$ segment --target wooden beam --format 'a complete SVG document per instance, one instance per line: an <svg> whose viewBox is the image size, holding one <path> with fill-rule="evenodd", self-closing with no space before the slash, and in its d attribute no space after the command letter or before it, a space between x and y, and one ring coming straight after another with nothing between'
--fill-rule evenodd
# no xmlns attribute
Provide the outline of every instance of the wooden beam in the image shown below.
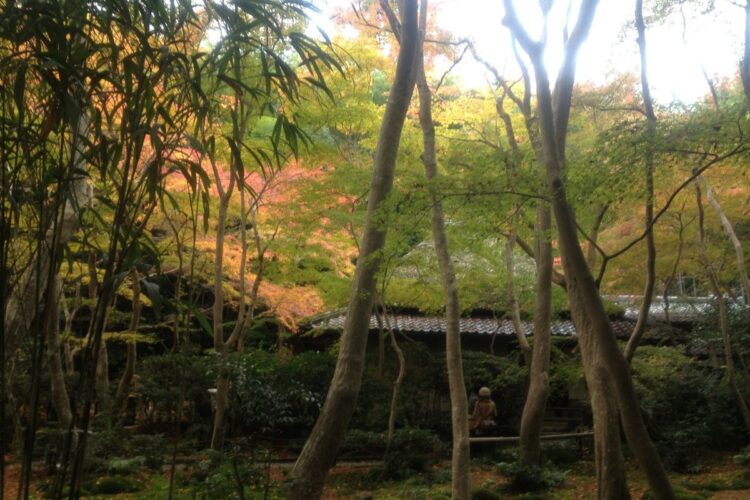
<svg viewBox="0 0 750 500"><path fill-rule="evenodd" d="M575 433L553 434L540 435L540 440L556 440L573 439L587 437L591 437L595 434L592 432L579 432ZM472 437L469 439L470 443L514 443L518 442L520 438L517 436L510 436L506 437Z"/></svg>

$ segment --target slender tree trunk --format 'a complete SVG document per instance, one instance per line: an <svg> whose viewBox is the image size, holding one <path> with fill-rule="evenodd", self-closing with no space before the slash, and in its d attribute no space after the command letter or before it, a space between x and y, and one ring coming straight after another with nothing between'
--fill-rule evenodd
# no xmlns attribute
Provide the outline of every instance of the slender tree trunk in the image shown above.
<svg viewBox="0 0 750 500"><path fill-rule="evenodd" d="M654 137L656 125L656 120L647 72L646 39L645 24L642 11L643 0L636 0L635 20L638 36L637 40L639 48L641 64L641 84L647 123L647 134L645 152L645 169L646 191L645 217L647 256L646 266L647 276L643 297L636 325L633 330L624 351L625 358L630 363L645 331L653 298L656 279L656 249L653 226L654 210L654 180L653 176L654 164Z"/></svg>
<svg viewBox="0 0 750 500"><path fill-rule="evenodd" d="M433 238L444 290L447 326L446 341L446 355L451 403L451 417L453 441L452 456L452 499L469 499L471 495L470 489L468 404L463 373L460 331L460 310L457 281L450 254L442 203L437 193L435 184L438 179L434 123L432 116L432 96L425 74L423 56L418 60L417 83L419 94L419 114L424 146L422 157L426 176L428 180L432 214L431 218ZM427 0L422 0L420 12L420 30L423 34L426 28ZM525 335L521 337L526 341Z"/></svg>
<svg viewBox="0 0 750 500"><path fill-rule="evenodd" d="M211 442L211 449L218 450L223 447L225 435L225 415L228 403L229 382L227 372L227 347L224 337L223 311L224 305L223 280L223 263L226 227L228 207L234 185L234 175L232 174L230 182L226 192L220 191L220 203L217 221L217 230L214 263L214 301L212 309L213 331L213 342L217 357L218 367L212 437ZM220 177L217 172L215 177L220 183Z"/></svg>
<svg viewBox="0 0 750 500"><path fill-rule="evenodd" d="M517 213L514 213L511 219L511 231L507 240L506 251L506 268L508 275L508 281L507 288L511 310L511 319L519 346L523 354L526 366L530 368L532 361L532 351L526 335L525 329L521 321L520 313L520 309L515 289L514 276L515 272L514 265L514 251L517 234Z"/></svg>
<svg viewBox="0 0 750 500"><path fill-rule="evenodd" d="M677 273L682 257L684 245L684 232L685 226L682 220L682 212L678 216L679 227L678 236L679 243L678 241L677 255L673 264L670 275L669 275L664 284L664 290L663 294L665 317L667 324L671 325L670 311L669 290L677 275Z"/></svg>
<svg viewBox="0 0 750 500"><path fill-rule="evenodd" d="M52 308L53 312L51 315L50 322L45 330L47 338L47 359L50 376L50 389L52 402L58 417L59 422L61 429L66 430L70 427L72 420L72 412L68 393L65 382L65 374L63 367L61 356L61 351L59 321L60 312L59 310L60 296L62 292L61 281L59 277L56 277L55 284L54 296L57 297L56 303Z"/></svg>
<svg viewBox="0 0 750 500"><path fill-rule="evenodd" d="M137 345L135 339L127 342L126 364L118 385L112 409L112 421L114 422L124 414L127 408L127 400L134 375L137 355ZM140 324L141 308L141 297L140 278L136 268L131 269L132 290L133 296L131 312L131 319L129 327L129 334L136 334Z"/></svg>
<svg viewBox="0 0 750 500"><path fill-rule="evenodd" d="M375 152L373 176L369 194L367 216L355 276L336 367L326 400L316 423L290 475L291 484L288 493L290 499L308 500L320 497L326 476L333 462L352 415L361 383L369 325L376 285L376 278L381 260L380 252L385 244L385 232L375 214L391 191L402 129L414 87L414 71L418 49L417 0L404 1L401 41L395 78L386 108Z"/></svg>
<svg viewBox="0 0 750 500"><path fill-rule="evenodd" d="M95 386L97 402L97 411L101 411L109 407L110 401L110 391L109 366L108 351L106 342L103 339L99 348L99 352L96 365L96 379Z"/></svg>
<svg viewBox="0 0 750 500"><path fill-rule="evenodd" d="M549 233L551 229L551 214L549 204L540 200L537 205L536 240L536 296L534 318L533 354L531 358L529 386L520 424L520 459L523 464L540 465L542 461L541 444L541 436L549 388L549 367L551 344L551 334L550 329L552 270L553 266L551 242Z"/></svg>
<svg viewBox="0 0 750 500"><path fill-rule="evenodd" d="M588 267L593 271L596 265L597 253L596 242L597 242L602 222L610 204L603 204L598 209L590 232L586 258Z"/></svg>
<svg viewBox="0 0 750 500"><path fill-rule="evenodd" d="M387 436L387 443L389 447L395 434L395 426L398 404L398 400L402 384L406 374L406 358L396 339L395 334L390 323L385 305L381 298L380 305L380 317L379 322L384 324L389 336L392 347L397 356L398 362L398 372L395 380L393 384L388 423Z"/></svg>
<svg viewBox="0 0 750 500"><path fill-rule="evenodd" d="M504 0L506 17L504 21L511 29L532 60L536 76L538 116L548 182L552 197L552 205L558 230L560 248L573 318L578 331L582 349L595 348L596 352L583 352L584 356L599 356L613 383L626 437L648 480L653 494L658 500L675 498L672 488L660 458L649 436L638 405L628 363L619 348L612 327L601 300L596 283L588 267L577 237L577 222L564 188L565 147L578 50L588 34L599 0L584 0L580 8L577 22L566 44L563 64L558 75L554 95L552 94L546 68L543 61L543 45L533 41L518 20L512 0ZM590 322L591 330L581 327L584 322ZM591 342L590 334L597 343Z"/></svg>
<svg viewBox="0 0 750 500"><path fill-rule="evenodd" d="M738 272L742 286L743 292L745 296L746 304L750 304L750 284L745 263L745 258L742 244L737 235L732 224L716 198L713 190L706 180L702 176L698 179L705 185L707 200L719 217L723 228L730 240L735 251Z"/></svg>
<svg viewBox="0 0 750 500"><path fill-rule="evenodd" d="M519 435L520 461L525 464L538 465L542 463L541 436L549 388L549 367L551 344L550 320L551 312L551 289L554 271L553 266L551 238L551 214L549 204L540 200L537 204L537 220L535 230L535 248L531 253L535 261L536 269L536 295L534 317L534 342L529 365L529 385L520 424ZM505 93L509 95L523 114L526 128L538 167L543 170L543 155L538 128L532 112L530 97L531 93L530 82L525 65L519 60L524 78L524 98L520 99L512 93L512 89L501 79L499 79ZM515 171L522 162L511 116L504 110L504 96L496 100L496 108L503 122L512 153L511 179L515 177ZM508 239L515 244L517 235L514 227ZM521 330L515 325L516 332ZM546 194L546 188L541 191Z"/></svg>
<svg viewBox="0 0 750 500"><path fill-rule="evenodd" d="M746 104L750 106L750 0L747 0L744 7L745 13L744 47L743 57L740 66L740 74L746 99Z"/></svg>
<svg viewBox="0 0 750 500"><path fill-rule="evenodd" d="M704 219L704 211L700 186L696 181L696 199L698 210L699 231L700 239L700 254L712 291L718 302L719 312L719 324L722 337L726 368L727 382L733 394L747 429L750 430L750 409L736 381L734 359L734 354L730 338L726 300L720 286L718 277L709 258L707 249Z"/></svg>

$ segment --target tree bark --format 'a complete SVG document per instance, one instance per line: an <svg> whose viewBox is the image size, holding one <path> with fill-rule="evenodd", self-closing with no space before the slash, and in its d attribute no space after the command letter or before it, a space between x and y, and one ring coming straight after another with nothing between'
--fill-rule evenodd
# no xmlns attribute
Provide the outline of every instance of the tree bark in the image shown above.
<svg viewBox="0 0 750 500"><path fill-rule="evenodd" d="M68 393L65 382L65 373L62 362L61 355L59 320L60 313L59 309L61 290L61 280L57 276L54 286L55 286L54 295L57 299L55 304L52 308L53 312L51 315L50 321L45 330L47 338L47 359L50 376L50 389L52 402L59 421L60 427L63 431L69 429L72 422L72 412Z"/></svg>
<svg viewBox="0 0 750 500"><path fill-rule="evenodd" d="M718 302L719 314L719 324L721 333L725 359L727 381L747 429L750 430L750 409L737 383L735 375L734 355L729 330L728 314L726 300L720 286L719 280L708 255L705 231L704 212L700 185L696 181L696 199L698 210L699 233L700 239L700 254L712 291Z"/></svg>
<svg viewBox="0 0 750 500"><path fill-rule="evenodd" d="M682 211L678 215L679 230L678 231L678 243L677 254L670 273L664 284L663 298L666 323L671 326L669 293L669 290L676 277L682 257L684 245L684 233L685 225L682 219Z"/></svg>
<svg viewBox="0 0 750 500"><path fill-rule="evenodd" d="M549 388L549 367L551 344L550 320L551 312L551 290L554 274L550 234L551 228L551 216L549 204L540 200L537 204L537 219L535 229L535 249L531 252L527 250L535 260L536 270L536 293L534 317L534 340L529 365L529 385L520 424L519 435L520 462L530 465L538 465L542 464L541 436ZM532 112L530 101L531 89L527 71L523 62L519 60L524 78L524 98L520 99L512 93L512 89L499 77L504 92L515 102L522 114L538 167L543 170L543 156L538 128ZM496 100L496 108L502 119L511 149L512 161L511 178L513 178L521 160L518 143L510 115L505 110L503 104L504 98ZM517 238L515 226L507 238L514 243ZM514 325L516 332L520 331L518 326Z"/></svg>
<svg viewBox="0 0 750 500"><path fill-rule="evenodd" d="M750 106L750 0L747 0L744 7L745 13L744 47L743 57L740 66L740 74L747 105Z"/></svg>
<svg viewBox="0 0 750 500"><path fill-rule="evenodd" d="M135 372L135 367L137 355L137 345L135 339L127 342L126 364L118 385L112 409L112 422L114 422L124 414L127 408L127 399ZM131 312L132 313L129 328L129 334L136 334L140 324L141 308L141 298L140 277L136 268L131 269L132 290L133 296Z"/></svg>
<svg viewBox="0 0 750 500"><path fill-rule="evenodd" d="M217 219L217 229L214 262L214 302L212 308L213 334L213 342L219 365L215 398L213 426L211 441L211 448L217 450L223 447L225 432L225 415L228 403L229 381L227 377L227 346L224 339L223 322L224 295L223 290L223 262L228 208L235 181L234 173L231 173L229 184L226 189L220 186L221 180L218 170L214 167L220 199L219 209Z"/></svg>
<svg viewBox="0 0 750 500"><path fill-rule="evenodd" d="M318 419L290 475L290 487L288 493L290 499L308 500L320 497L326 476L333 462L352 415L361 383L369 325L376 285L376 277L382 257L381 252L385 242L386 232L377 217L377 212L391 191L402 129L413 91L415 74L414 70L419 42L416 0L404 1L401 41L395 78L385 111L375 152L373 175L369 196L367 215L348 309L336 367L326 400Z"/></svg>
<svg viewBox="0 0 750 500"><path fill-rule="evenodd" d="M597 256L597 251L596 244L604 217L609 207L609 204L603 204L598 208L595 219L592 224L591 233L590 231L586 258L588 267L592 270L595 268Z"/></svg>
<svg viewBox="0 0 750 500"><path fill-rule="evenodd" d="M628 364L619 348L596 285L578 240L576 219L564 188L565 147L578 49L587 37L599 0L583 0L575 27L566 43L563 65L559 73L553 96L543 59L544 45L532 40L518 20L512 0L505 0L505 24L509 26L532 61L536 77L538 115L548 183L552 194L552 205L558 230L560 250L567 282L572 315L580 336L582 349L597 349L583 356L599 356L612 381L628 442L648 479L652 492L657 499L674 499L674 493L660 458L649 436L638 405ZM590 321L591 329L580 327Z"/></svg>
<svg viewBox="0 0 750 500"><path fill-rule="evenodd" d="M395 433L395 424L397 412L397 406L401 388L406 372L406 358L396 339L395 334L390 323L385 305L381 297L380 304L380 311L378 315L378 320L381 325L384 324L389 336L392 347L397 356L398 362L398 372L393 384L388 422L387 435L387 445L390 446Z"/></svg>
<svg viewBox="0 0 750 500"><path fill-rule="evenodd" d="M467 499L471 498L469 460L470 456L469 443L468 403L463 373L460 331L460 310L457 281L453 264L451 260L442 203L436 189L436 183L439 177L437 166L435 128L432 116L432 96L425 74L423 53L418 60L417 83L419 94L419 116L423 139L423 150L422 159L429 188L431 207L431 221L433 238L443 286L446 311L447 330L446 335L446 356L451 404L451 419L453 440L451 469L452 473L452 499ZM420 11L420 30L423 36L426 30L427 0L422 0ZM521 331L523 341L528 351L528 342ZM512 244L509 251L512 272Z"/></svg>
<svg viewBox="0 0 750 500"><path fill-rule="evenodd" d="M526 366L530 368L532 361L532 350L526 335L520 316L520 309L515 289L514 275L515 271L514 266L514 255L515 243L517 232L517 215L515 212L511 218L511 231L507 241L506 250L506 268L508 275L507 289L508 293L511 311L511 319L519 346L523 354Z"/></svg>
<svg viewBox="0 0 750 500"><path fill-rule="evenodd" d="M551 295L553 262L551 241L549 233L551 229L551 213L548 203L540 200L537 205L537 219L535 231L536 247L536 297L533 324L534 331L533 344L533 352L531 357L529 386L520 424L520 459L522 463L530 465L542 465L541 443L541 435L549 389L549 368L551 344L550 318L551 314Z"/></svg>
<svg viewBox="0 0 750 500"><path fill-rule="evenodd" d="M635 21L638 34L637 40L639 49L641 64L641 84L647 123L647 134L645 152L645 169L646 191L645 216L647 256L646 266L647 272L646 282L638 318L624 351L625 358L630 363L645 331L654 293L656 278L656 250L653 226L654 212L654 180L653 176L654 164L654 137L657 119L654 111L647 71L646 38L645 23L643 17L643 0L636 0Z"/></svg>
<svg viewBox="0 0 750 500"><path fill-rule="evenodd" d="M741 242L737 236L733 226L714 194L713 190L706 180L702 176L697 179L705 185L707 200L719 217L723 228L732 243L736 256L737 268L745 298L746 304L750 304L750 279L748 279L744 253Z"/></svg>

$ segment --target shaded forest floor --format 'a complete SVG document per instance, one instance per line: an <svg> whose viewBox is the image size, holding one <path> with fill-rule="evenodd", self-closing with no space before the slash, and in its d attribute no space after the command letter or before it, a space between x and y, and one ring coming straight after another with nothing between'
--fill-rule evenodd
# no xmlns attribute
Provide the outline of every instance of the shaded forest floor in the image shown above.
<svg viewBox="0 0 750 500"><path fill-rule="evenodd" d="M368 470L360 468L337 467L332 472L324 498L334 500L351 498L360 499L419 499L423 498L450 499L450 463L446 462L434 467L430 474L417 475L400 482L387 482L376 485L368 484ZM691 474L672 473L671 477L679 499L687 500L711 499L722 500L750 499L750 470L733 462L730 454L712 457L699 473ZM472 488L496 494L498 498L549 499L587 499L596 497L594 467L593 461L580 461L567 467L568 472L564 485L553 490L533 493L515 493L508 491L509 477L497 472L495 464L476 462L472 463ZM631 460L628 464L628 478L632 499L642 499L647 490L646 478Z"/></svg>
<svg viewBox="0 0 750 500"><path fill-rule="evenodd" d="M332 471L323 497L328 500L351 499L450 499L450 463L444 462L435 465L427 472L413 475L401 481L383 481L376 466L371 463L350 463L338 464ZM729 500L750 498L750 469L733 463L731 454L721 454L707 458L699 472L690 474L671 473L671 477L679 498L686 500L699 500L706 499ZM583 460L566 466L567 476L563 485L552 490L533 493L513 493L508 490L509 478L498 471L495 464L481 458L474 460L472 466L472 485L475 490L481 489L484 494L481 498L566 499L586 499L595 497L595 487L593 461ZM151 499L168 498L169 482L168 468L164 467L161 473L142 471L120 478L130 482L138 490L128 493L91 495L85 498ZM282 498L282 485L290 468L289 464L272 464L252 485L246 485L245 498ZM205 485L187 484L184 480L185 468L179 466L173 499L201 498L206 492ZM632 498L643 499L647 489L644 476L631 460L628 464L628 477ZM225 477L226 481L216 483L217 490L211 491L213 498L239 498L230 477ZM6 498L14 498L18 476L18 466L10 463L6 470ZM31 498L44 498L43 489L34 487ZM44 473L35 469L35 479L40 480ZM207 478L207 483L216 482L217 477ZM89 478L99 484L104 478Z"/></svg>

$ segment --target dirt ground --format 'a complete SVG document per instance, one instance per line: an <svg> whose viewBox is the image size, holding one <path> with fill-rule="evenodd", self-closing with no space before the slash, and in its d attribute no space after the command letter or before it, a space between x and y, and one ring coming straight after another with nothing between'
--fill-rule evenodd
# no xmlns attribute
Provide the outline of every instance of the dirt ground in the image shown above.
<svg viewBox="0 0 750 500"><path fill-rule="evenodd" d="M427 474L413 474L400 482L379 480L377 464L371 463L343 463L336 466L329 476L323 498L327 500L353 499L357 500L450 499L450 464L446 462L435 464ZM685 500L731 500L750 499L750 468L734 464L731 454L721 454L706 459L703 468L696 474L671 474L672 483L679 497ZM509 479L497 471L496 465L488 461L476 460L472 465L472 488L495 492L499 498L523 498L527 500L559 499L563 500L595 498L595 484L593 464L590 460L583 460L570 465L563 485L552 490L523 495L510 493L506 489ZM632 499L642 499L647 490L646 478L631 460L628 465L628 481ZM16 498L20 471L19 465L12 462L6 465L5 498ZM291 464L272 466L271 471L271 481L274 486L270 498L283 498L281 486L288 473ZM154 479L145 478L145 490L135 494L121 494L106 498L133 499L158 498L164 495L164 491L149 488ZM162 484L169 479L166 471L160 477ZM174 498L191 498L188 491ZM32 489L32 498L41 498L40 494Z"/></svg>
<svg viewBox="0 0 750 500"><path fill-rule="evenodd" d="M446 462L433 467L434 484L424 478L412 478L399 482L385 482L379 485L373 484L367 467L338 466L332 471L323 497L328 500L355 499L359 500L422 499L437 499L450 498L450 486L449 482L450 464ZM679 498L694 500L741 500L750 499L750 469L735 464L730 454L710 457L700 472L693 474L671 473L672 482ZM525 499L590 499L596 496L593 462L582 461L570 466L564 485L554 490L532 494L513 494L504 489L508 482L507 478L496 471L494 464L472 464L472 487L496 491L501 498L521 497ZM647 484L644 475L631 460L628 465L628 482L633 499L646 498Z"/></svg>

